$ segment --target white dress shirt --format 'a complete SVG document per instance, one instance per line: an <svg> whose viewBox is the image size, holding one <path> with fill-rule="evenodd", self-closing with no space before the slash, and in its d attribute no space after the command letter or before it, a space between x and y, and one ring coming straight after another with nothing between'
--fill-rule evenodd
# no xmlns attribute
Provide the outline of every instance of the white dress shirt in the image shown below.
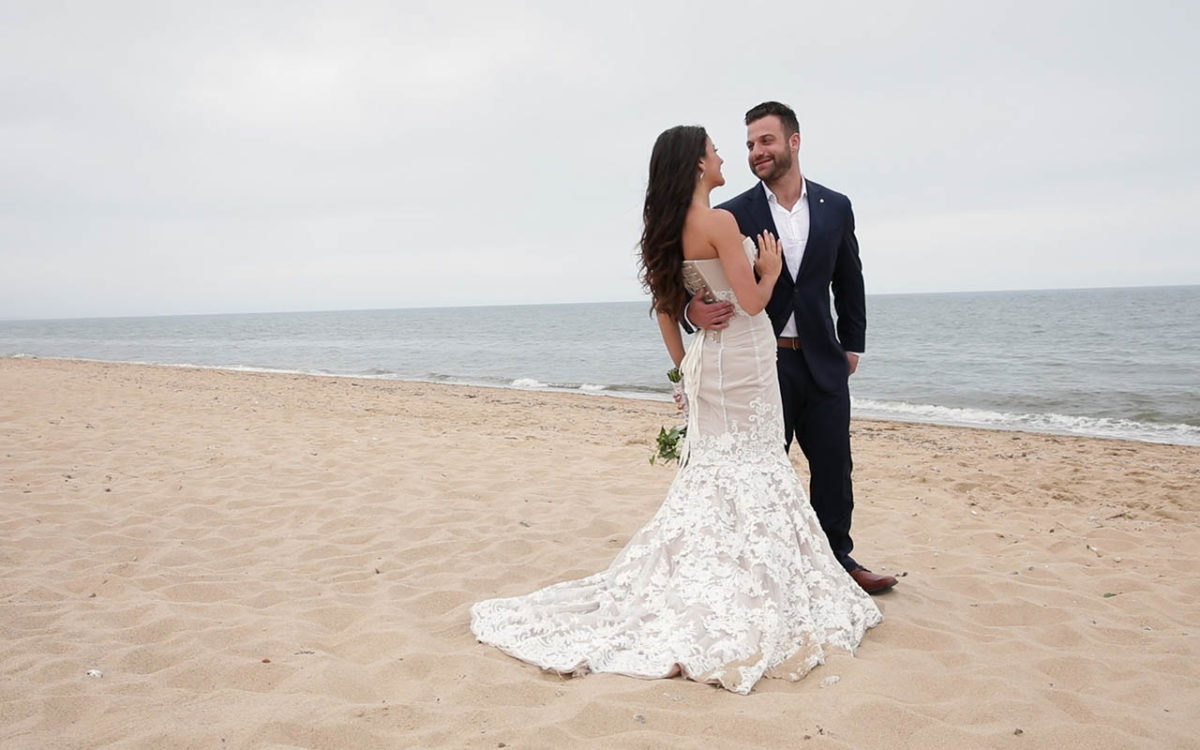
<svg viewBox="0 0 1200 750"><path fill-rule="evenodd" d="M802 178L800 197L790 210L783 207L779 202L775 194L763 183L773 220L779 233L779 239L784 260L794 281L797 277L804 254L810 229L810 218L807 197L807 182ZM795 321L795 314L791 313L779 336L788 337L798 337L798 331Z"/></svg>

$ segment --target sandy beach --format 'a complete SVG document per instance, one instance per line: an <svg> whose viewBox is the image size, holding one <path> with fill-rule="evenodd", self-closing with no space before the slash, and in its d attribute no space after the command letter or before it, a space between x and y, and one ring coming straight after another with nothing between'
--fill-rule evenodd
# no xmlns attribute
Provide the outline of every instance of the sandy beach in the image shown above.
<svg viewBox="0 0 1200 750"><path fill-rule="evenodd" d="M7 748L504 748L1200 748L1200 448L856 420L856 557L877 571L901 575L900 586L877 599L886 619L866 637L856 656L836 654L801 681L765 680L747 697L679 679L651 682L603 674L570 679L540 671L473 640L467 608L477 599L514 594L600 570L659 505L675 469L647 462L654 433L678 421L670 404L592 396L383 381L33 359L0 359L0 746Z"/></svg>

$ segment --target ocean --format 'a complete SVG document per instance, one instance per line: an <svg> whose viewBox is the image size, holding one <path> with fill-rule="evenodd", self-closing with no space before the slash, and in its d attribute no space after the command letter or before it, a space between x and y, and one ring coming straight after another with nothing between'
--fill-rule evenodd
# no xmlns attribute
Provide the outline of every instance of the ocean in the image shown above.
<svg viewBox="0 0 1200 750"><path fill-rule="evenodd" d="M884 295L868 296L868 349L851 381L854 416L1200 446L1200 286ZM668 399L670 362L645 302L55 320L0 321L0 356L66 358L470 384L509 388L596 393L635 398Z"/></svg>

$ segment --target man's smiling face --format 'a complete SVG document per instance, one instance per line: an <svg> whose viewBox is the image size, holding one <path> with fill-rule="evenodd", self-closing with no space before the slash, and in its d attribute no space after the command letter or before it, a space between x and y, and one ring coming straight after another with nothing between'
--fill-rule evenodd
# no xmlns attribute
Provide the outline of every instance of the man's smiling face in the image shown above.
<svg viewBox="0 0 1200 750"><path fill-rule="evenodd" d="M767 115L750 123L747 127L748 162L755 175L768 184L777 180L786 174L794 165L799 146L799 133L786 136L780 118L775 115Z"/></svg>

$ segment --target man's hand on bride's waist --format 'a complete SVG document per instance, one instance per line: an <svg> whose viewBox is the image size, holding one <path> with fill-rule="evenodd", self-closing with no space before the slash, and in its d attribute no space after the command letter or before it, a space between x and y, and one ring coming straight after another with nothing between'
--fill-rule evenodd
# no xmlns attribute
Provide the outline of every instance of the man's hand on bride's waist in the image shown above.
<svg viewBox="0 0 1200 750"><path fill-rule="evenodd" d="M708 294L708 289L703 289L692 298L685 311L685 318L693 327L712 331L720 330L728 326L730 320L734 314L734 307L731 302L725 301L706 302L705 298Z"/></svg>

